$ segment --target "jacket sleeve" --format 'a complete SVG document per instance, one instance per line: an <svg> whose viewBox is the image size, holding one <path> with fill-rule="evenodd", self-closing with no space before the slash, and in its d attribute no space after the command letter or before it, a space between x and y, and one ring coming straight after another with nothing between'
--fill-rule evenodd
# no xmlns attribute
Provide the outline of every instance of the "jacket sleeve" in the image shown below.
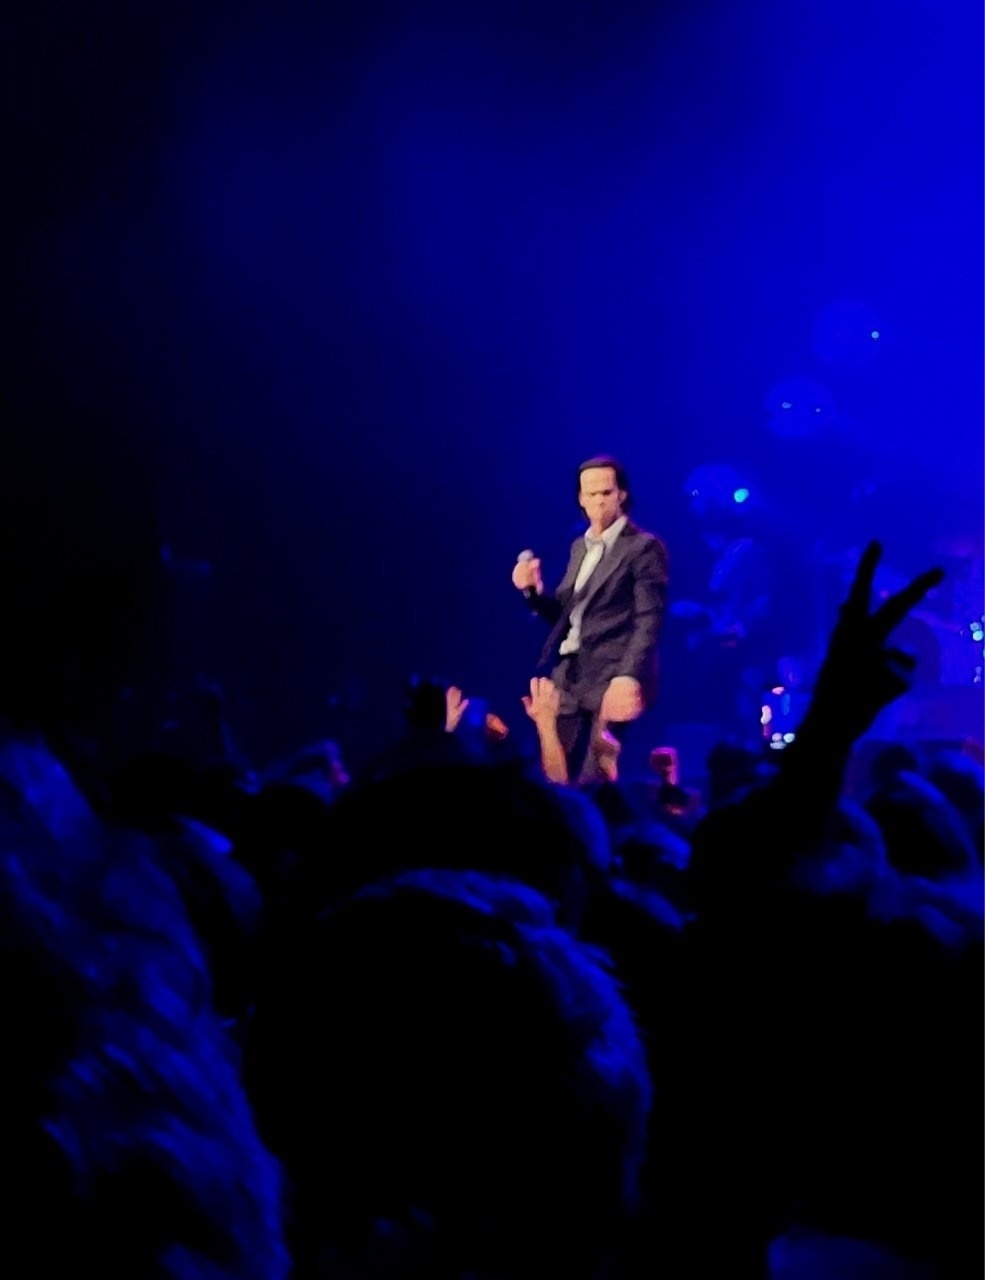
<svg viewBox="0 0 985 1280"><path fill-rule="evenodd" d="M633 586L633 617L631 633L620 669L620 675L632 677L643 682L658 642L662 623L668 579L668 559L666 549L658 538L651 538L632 564Z"/></svg>
<svg viewBox="0 0 985 1280"><path fill-rule="evenodd" d="M532 611L551 625L556 624L563 611L563 606L553 593L545 591L544 593L535 596L528 601L529 606Z"/></svg>

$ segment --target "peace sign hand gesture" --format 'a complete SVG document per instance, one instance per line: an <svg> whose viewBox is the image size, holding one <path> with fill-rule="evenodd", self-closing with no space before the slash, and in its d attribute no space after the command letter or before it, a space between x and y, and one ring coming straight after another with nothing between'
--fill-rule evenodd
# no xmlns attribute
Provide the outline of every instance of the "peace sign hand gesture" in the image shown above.
<svg viewBox="0 0 985 1280"><path fill-rule="evenodd" d="M828 649L817 680L809 719L854 741L871 727L879 713L911 688L915 658L887 643L891 634L910 612L944 577L943 569L933 568L923 573L871 611L871 597L874 575L883 551L881 545L873 540L862 554L851 589L829 640Z"/></svg>

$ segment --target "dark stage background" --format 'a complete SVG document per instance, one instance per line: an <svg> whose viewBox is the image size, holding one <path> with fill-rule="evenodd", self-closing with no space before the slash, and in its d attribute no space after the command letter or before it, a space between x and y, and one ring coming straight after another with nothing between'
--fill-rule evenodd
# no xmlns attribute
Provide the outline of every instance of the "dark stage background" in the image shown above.
<svg viewBox="0 0 985 1280"><path fill-rule="evenodd" d="M391 734L401 681L412 670L444 673L512 718L540 637L514 598L508 574L520 548L536 547L556 575L577 524L572 472L583 456L605 449L623 457L635 481L638 518L668 540L678 595L698 592L708 568L687 511L685 480L696 465L728 462L744 474L764 527L792 559L788 608L805 611L804 581L824 577L802 644L830 617L830 565L873 532L901 574L948 555L974 578L982 554L982 6L872 0L505 3L54 4L37 2L5 18L1 78L5 109L4 535L30 543L43 519L69 544L96 530L125 541L133 523L152 517L184 571L182 669L201 668L227 687L234 727L261 759L318 733L338 732L358 755Z"/></svg>

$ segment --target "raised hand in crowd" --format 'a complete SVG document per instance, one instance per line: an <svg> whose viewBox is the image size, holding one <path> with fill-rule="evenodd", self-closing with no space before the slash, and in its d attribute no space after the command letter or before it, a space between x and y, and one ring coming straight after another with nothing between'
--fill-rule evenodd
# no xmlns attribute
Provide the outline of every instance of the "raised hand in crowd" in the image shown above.
<svg viewBox="0 0 985 1280"><path fill-rule="evenodd" d="M824 730L852 743L871 727L879 713L910 689L917 659L888 643L893 632L919 602L945 577L941 568L927 569L873 610L871 600L874 576L882 554L882 545L873 540L862 555L849 594L839 613L818 678L808 717L812 725L824 725Z"/></svg>
<svg viewBox="0 0 985 1280"><path fill-rule="evenodd" d="M530 693L521 697L524 709L536 727L540 744L542 767L547 780L565 785L569 780L566 756L558 734L557 723L560 707L560 692L549 678L536 677L530 680Z"/></svg>
<svg viewBox="0 0 985 1280"><path fill-rule="evenodd" d="M449 686L445 693L445 731L453 734L458 727L469 706L469 700L463 696L462 690L454 686Z"/></svg>

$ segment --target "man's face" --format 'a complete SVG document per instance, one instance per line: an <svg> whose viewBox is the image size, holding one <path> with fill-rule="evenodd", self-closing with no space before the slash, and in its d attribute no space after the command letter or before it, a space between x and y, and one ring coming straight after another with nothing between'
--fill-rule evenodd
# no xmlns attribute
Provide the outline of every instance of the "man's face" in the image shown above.
<svg viewBox="0 0 985 1280"><path fill-rule="evenodd" d="M581 473L579 502L591 524L602 529L609 527L622 513L622 506L626 496L625 492L618 490L615 471L612 467L588 468Z"/></svg>

